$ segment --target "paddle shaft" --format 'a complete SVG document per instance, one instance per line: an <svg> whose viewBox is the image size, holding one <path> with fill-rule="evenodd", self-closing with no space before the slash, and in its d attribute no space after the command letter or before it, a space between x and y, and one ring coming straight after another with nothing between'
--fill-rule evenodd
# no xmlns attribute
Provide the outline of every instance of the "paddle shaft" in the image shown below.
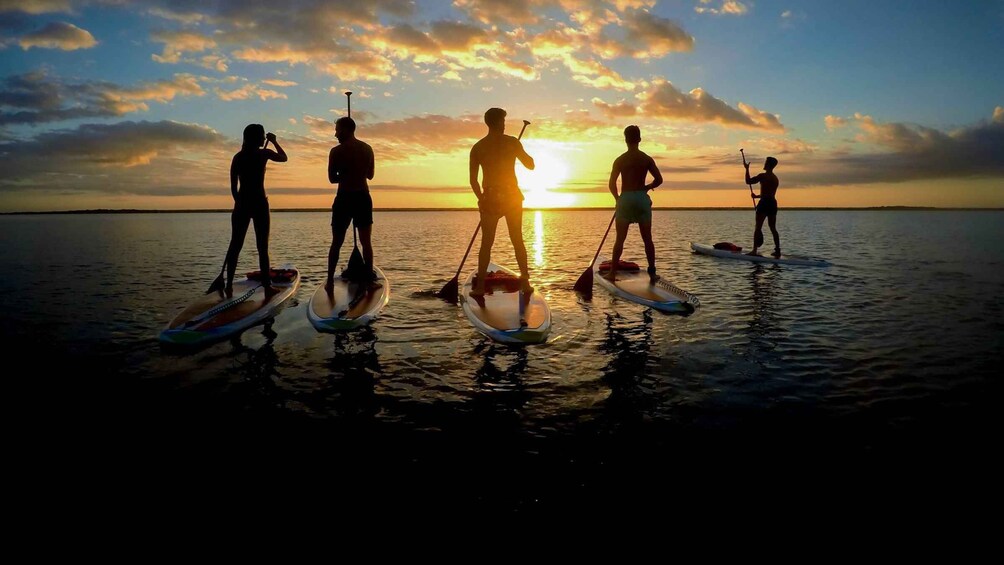
<svg viewBox="0 0 1004 565"><path fill-rule="evenodd" d="M753 193L752 184L747 183L749 187L754 210L756 209L756 200ZM747 164L743 150L744 149L739 149L743 160L744 168L746 168Z"/></svg>
<svg viewBox="0 0 1004 565"><path fill-rule="evenodd" d="M594 266L597 259L600 253L611 228L616 218L616 211L615 211L606 230L599 246L595 254L593 259L590 264L590 269Z"/></svg>

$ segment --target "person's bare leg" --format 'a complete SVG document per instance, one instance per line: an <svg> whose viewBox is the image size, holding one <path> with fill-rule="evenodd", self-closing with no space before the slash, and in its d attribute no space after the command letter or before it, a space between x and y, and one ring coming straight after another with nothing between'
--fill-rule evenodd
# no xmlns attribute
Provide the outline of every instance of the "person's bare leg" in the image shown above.
<svg viewBox="0 0 1004 565"><path fill-rule="evenodd" d="M766 218L765 216L758 212L756 215L756 225L754 233L754 245L752 251L747 255L757 255L757 250L763 243L763 239L762 227L763 223Z"/></svg>
<svg viewBox="0 0 1004 565"><path fill-rule="evenodd" d="M779 234L776 228L776 215L773 215L768 218L768 224L772 234L775 245L774 252L771 254L775 257L779 258L781 254L781 250L779 240Z"/></svg>
<svg viewBox="0 0 1004 565"><path fill-rule="evenodd" d="M340 248L344 242L346 228L340 228L332 225L332 243L329 249L328 260L328 267L325 285L325 289L330 295L333 291L333 279L335 270L339 256Z"/></svg>
<svg viewBox="0 0 1004 565"><path fill-rule="evenodd" d="M232 231L231 240L228 249L226 259L227 277L224 291L227 296L232 296L233 291L232 287L239 255L242 249L249 225L251 220L249 216L239 212L235 209L231 216Z"/></svg>
<svg viewBox="0 0 1004 565"><path fill-rule="evenodd" d="M629 223L618 218L616 221L616 236L611 263L611 267L607 274L602 276L611 281L615 280L617 270L617 266L623 251L624 242L625 242L629 226Z"/></svg>
<svg viewBox="0 0 1004 565"><path fill-rule="evenodd" d="M482 214L482 220L481 225L482 237L478 257L478 269L477 278L475 284L470 293L471 297L482 297L485 293L485 283L488 267L491 257L491 249L495 238L497 225L499 217L495 215Z"/></svg>
<svg viewBox="0 0 1004 565"><path fill-rule="evenodd" d="M645 252L648 265L648 273L652 282L655 282L656 278L656 268L655 264L656 260L654 242L652 238L651 223L640 223L639 226L640 233L644 243Z"/></svg>
<svg viewBox="0 0 1004 565"><path fill-rule="evenodd" d="M259 258L259 268L262 275L262 285L266 292L272 292L273 290L271 283L270 268L269 246L270 224L270 215L269 211L266 207L264 210L257 213L254 219L254 227L257 247Z"/></svg>
<svg viewBox="0 0 1004 565"><path fill-rule="evenodd" d="M527 294L532 293L533 289L529 282L528 258L522 233L522 207L508 212L505 216L510 239L513 246L516 259L521 275L521 290Z"/></svg>
<svg viewBox="0 0 1004 565"><path fill-rule="evenodd" d="M364 261L369 272L375 277L373 258L373 252L371 240L372 230L372 225L358 228L358 233L363 252ZM370 288L373 289L382 286L373 279L370 283Z"/></svg>

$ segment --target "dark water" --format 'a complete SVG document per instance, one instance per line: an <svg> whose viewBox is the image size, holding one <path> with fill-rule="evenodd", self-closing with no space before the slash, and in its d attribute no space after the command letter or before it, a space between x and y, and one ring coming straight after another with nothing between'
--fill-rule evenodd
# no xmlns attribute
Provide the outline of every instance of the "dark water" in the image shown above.
<svg viewBox="0 0 1004 565"><path fill-rule="evenodd" d="M787 211L779 219L783 247L790 253L826 258L834 265L826 269L756 264L692 255L689 241L749 243L751 216L740 211L661 211L654 218L660 274L701 298L703 307L691 317L665 315L613 298L598 287L589 303L570 290L594 253L611 212L527 212L524 227L535 285L552 307L553 329L548 344L521 348L495 345L472 329L461 310L432 296L454 273L478 218L469 212L376 213L375 256L392 283L391 302L371 328L340 336L315 332L305 317L308 298L323 278L329 234L327 213L273 213L272 264L293 263L304 275L302 289L272 323L195 352L162 349L155 337L171 317L215 278L228 242L227 214L46 215L0 217L4 349L12 383L9 406L24 414L20 424L45 438L26 440L24 447L56 457L95 462L128 459L212 483L205 467L281 469L290 488L302 477L339 472L372 478L360 490L387 501L444 500L511 511L639 502L656 495L686 491L687 479L739 472L822 484L869 469L971 468L986 456L997 426L1003 329L1004 213L952 211ZM515 264L502 224L495 257L504 264ZM238 270L256 269L253 235L249 236ZM631 231L625 257L643 259L640 237Z"/></svg>

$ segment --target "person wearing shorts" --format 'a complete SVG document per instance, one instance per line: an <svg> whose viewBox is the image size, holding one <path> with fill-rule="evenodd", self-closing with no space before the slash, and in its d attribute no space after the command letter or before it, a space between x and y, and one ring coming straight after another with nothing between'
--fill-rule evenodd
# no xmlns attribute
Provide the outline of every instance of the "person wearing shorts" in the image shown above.
<svg viewBox="0 0 1004 565"><path fill-rule="evenodd" d="M628 150L614 161L608 186L616 201L616 236L610 270L602 276L612 281L616 279L617 266L621 256L629 225L637 222L644 244L649 276L653 282L657 279L655 263L655 250L651 232L652 220L652 202L647 192L661 185L663 181L662 175L655 163L654 159L639 149L641 139L640 128L634 124L624 129L625 140ZM621 190L618 194L617 177L621 177ZM648 173L654 178L651 183L645 183Z"/></svg>
<svg viewBox="0 0 1004 565"><path fill-rule="evenodd" d="M329 294L333 292L333 278L339 255L348 227L352 222L357 230L362 248L366 270L372 281L376 279L373 269L373 253L371 240L373 219L373 205L367 181L373 179L375 168L374 154L371 146L355 137L356 124L350 117L342 117L335 122L335 135L340 143L329 152L328 174L329 182L339 185L332 206L332 217L331 221L332 241L328 256L328 266L325 287Z"/></svg>
<svg viewBox="0 0 1004 565"><path fill-rule="evenodd" d="M772 233L775 246L772 256L781 257L781 252L779 240L779 234L776 228L776 216L778 209L778 203L776 199L776 194L779 184L779 180L773 171L779 162L773 157L767 157L764 164L764 172L751 178L749 172L749 163L745 164L745 176L747 185L761 184L761 191L759 195L753 194L753 198L760 200L756 207L756 224L754 234L754 246L749 255L757 255L757 250L764 242L762 227L765 218Z"/></svg>

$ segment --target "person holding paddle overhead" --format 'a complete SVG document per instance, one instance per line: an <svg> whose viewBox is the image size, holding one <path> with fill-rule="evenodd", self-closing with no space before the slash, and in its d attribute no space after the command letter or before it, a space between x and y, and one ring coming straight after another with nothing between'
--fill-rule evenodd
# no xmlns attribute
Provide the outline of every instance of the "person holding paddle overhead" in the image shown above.
<svg viewBox="0 0 1004 565"><path fill-rule="evenodd" d="M652 216L652 202L646 191L654 189L662 184L663 178L653 158L638 149L641 141L640 127L630 124L624 131L625 143L629 149L614 161L608 186L616 201L616 239L613 250L610 270L602 276L611 281L615 280L617 269L622 253L629 225L637 222L644 243L649 275L652 282L656 282L655 250L651 232ZM618 195L617 177L621 176L621 191ZM650 172L653 178L651 183L645 184L646 177Z"/></svg>
<svg viewBox="0 0 1004 565"><path fill-rule="evenodd" d="M771 255L776 258L781 257L781 252L779 240L779 234L776 228L776 216L778 208L776 197L779 181L773 171L779 162L773 157L767 157L764 164L764 172L751 178L749 172L749 163L744 162L746 184L751 185L758 182L761 186L761 193L757 195L752 193L752 187L750 186L752 198L761 200L756 207L756 225L754 235L754 246L748 255L757 255L757 250L764 242L762 227L764 220L767 219L775 244L775 248Z"/></svg>
<svg viewBox="0 0 1004 565"><path fill-rule="evenodd" d="M505 110L498 108L491 108L485 112L484 119L489 131L487 135L472 147L469 160L470 185L477 198L481 217L482 239L479 254L477 281L469 293L474 299L485 295L485 283L498 221L504 216L520 272L520 290L527 295L533 292L529 279L527 254L522 235L522 206L523 196L518 186L514 165L517 158L529 171L535 168L534 159L527 154L518 138L505 135ZM482 182L479 182L479 168L482 172Z"/></svg>
<svg viewBox="0 0 1004 565"><path fill-rule="evenodd" d="M346 231L350 222L355 224L363 248L363 257L371 286L379 287L373 269L373 253L371 241L373 218L373 205L367 181L373 179L375 170L375 159L371 146L355 137L356 123L351 117L341 117L335 123L335 135L340 143L329 152L328 173L329 182L338 186L332 206L332 242L329 250L327 276L324 289L330 294L333 290L333 280L340 249L344 241Z"/></svg>
<svg viewBox="0 0 1004 565"><path fill-rule="evenodd" d="M272 291L270 276L270 263L268 249L270 226L270 210L264 187L264 179L267 161L285 162L289 159L272 132L266 133L262 124L250 124L244 129L242 149L233 156L230 172L231 190L235 203L231 218L232 234L226 258L227 279L224 291L227 296L232 296L235 273L238 260L250 222L253 220L263 289L267 292ZM265 147L269 141L274 145L275 151Z"/></svg>

